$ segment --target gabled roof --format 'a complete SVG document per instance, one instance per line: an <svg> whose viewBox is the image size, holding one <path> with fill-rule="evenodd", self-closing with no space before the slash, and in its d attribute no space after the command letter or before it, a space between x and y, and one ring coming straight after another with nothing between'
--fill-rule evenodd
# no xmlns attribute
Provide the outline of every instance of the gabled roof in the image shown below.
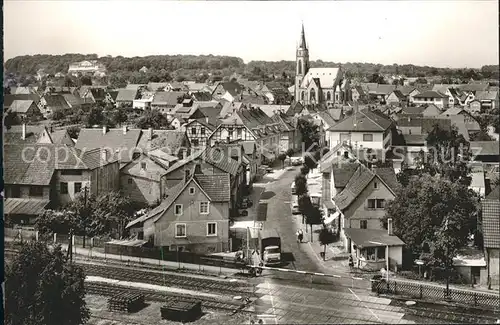
<svg viewBox="0 0 500 325"><path fill-rule="evenodd" d="M176 155L181 148L186 148L190 145L187 137L186 132L177 130L153 130L152 140L150 137L149 130L141 130L141 134L138 142L136 147L143 151L147 151L157 149L161 149L171 155Z"/></svg>
<svg viewBox="0 0 500 325"><path fill-rule="evenodd" d="M294 102L296 103L292 103L286 112L286 114L290 116L294 116L296 114L300 114L303 110L304 109L303 105L299 102Z"/></svg>
<svg viewBox="0 0 500 325"><path fill-rule="evenodd" d="M458 115L463 112L465 112L465 110L459 107L452 107L446 110L446 111L441 114L445 115Z"/></svg>
<svg viewBox="0 0 500 325"><path fill-rule="evenodd" d="M406 97L407 96L414 90L417 88L413 86L398 86L396 89L400 91L402 94L402 95Z"/></svg>
<svg viewBox="0 0 500 325"><path fill-rule="evenodd" d="M228 155L224 150L216 147L208 147L203 153L202 158L204 161L233 176L237 175L240 164L230 157Z"/></svg>
<svg viewBox="0 0 500 325"><path fill-rule="evenodd" d="M393 193L395 193L397 188L399 187L399 185L394 169L389 167L376 167L378 168L373 168L373 171Z"/></svg>
<svg viewBox="0 0 500 325"><path fill-rule="evenodd" d="M38 104L40 101L40 96L36 94L25 94L17 95L5 94L3 98L3 103L4 107L10 107L11 104L16 100L31 100Z"/></svg>
<svg viewBox="0 0 500 325"><path fill-rule="evenodd" d="M25 140L22 140L22 125L14 125L9 128L4 128L3 135L4 139L4 143L35 143L39 140L43 133L45 129L43 126L35 125L26 125L26 136Z"/></svg>
<svg viewBox="0 0 500 325"><path fill-rule="evenodd" d="M189 90L191 92L197 92L201 91L208 86L206 83L187 83L186 86Z"/></svg>
<svg viewBox="0 0 500 325"><path fill-rule="evenodd" d="M475 148L476 150L480 150L477 154L482 156L483 155L487 155L498 156L500 153L500 147L499 149L500 142L498 141L470 141L470 147L471 149Z"/></svg>
<svg viewBox="0 0 500 325"><path fill-rule="evenodd" d="M74 106L78 106L82 104L82 102L83 102L81 98L75 95L71 94L62 94L63 98L64 97L68 104L74 107Z"/></svg>
<svg viewBox="0 0 500 325"><path fill-rule="evenodd" d="M116 101L132 101L136 99L137 95L137 89L130 89L126 88L128 89L120 89L118 90L118 94L116 98Z"/></svg>
<svg viewBox="0 0 500 325"><path fill-rule="evenodd" d="M499 201L500 199L500 185L497 185L486 197L485 199L488 200L494 200Z"/></svg>
<svg viewBox="0 0 500 325"><path fill-rule="evenodd" d="M226 91L233 96L233 97L239 95L243 90L243 86L236 82L221 82L217 85L220 86Z"/></svg>
<svg viewBox="0 0 500 325"><path fill-rule="evenodd" d="M330 68L310 68L304 78L301 84L301 88L307 88L311 82L316 82L319 87L318 82L321 86L321 88L333 88L336 81L340 74L340 69L336 67ZM313 80L317 78L319 80Z"/></svg>
<svg viewBox="0 0 500 325"><path fill-rule="evenodd" d="M84 149L88 150L102 147L109 148L116 151L119 150L128 150L121 155L122 161L127 162L132 159L132 150L136 148L141 135L141 129L132 129L123 134L123 129L110 129L103 135L103 128L81 128L79 135L78 140L75 146L79 149Z"/></svg>
<svg viewBox="0 0 500 325"><path fill-rule="evenodd" d="M124 89L133 90L137 92L138 89L139 91L139 88L147 86L147 84L127 84L126 88Z"/></svg>
<svg viewBox="0 0 500 325"><path fill-rule="evenodd" d="M494 90L490 90L492 91L477 91L475 95L475 99L480 100L497 100L498 98L498 91Z"/></svg>
<svg viewBox="0 0 500 325"><path fill-rule="evenodd" d="M431 91L425 91L418 94L413 97L415 98L447 98L449 97L439 92L430 90Z"/></svg>
<svg viewBox="0 0 500 325"><path fill-rule="evenodd" d="M484 246L486 248L500 248L500 201L496 200L491 200L487 199L482 201L482 215Z"/></svg>
<svg viewBox="0 0 500 325"><path fill-rule="evenodd" d="M441 128L445 130L451 130L451 124L450 120L446 119L442 119L430 118L418 116L410 116L401 116L396 123L400 127L421 127L422 129L421 134L427 134L433 129L436 124Z"/></svg>
<svg viewBox="0 0 500 325"><path fill-rule="evenodd" d="M46 101L47 105L53 109L68 109L70 108L66 100L62 95L54 94L48 94L44 96L44 100Z"/></svg>
<svg viewBox="0 0 500 325"><path fill-rule="evenodd" d="M408 106L402 108L402 114L415 115L422 115L426 108L425 106Z"/></svg>
<svg viewBox="0 0 500 325"><path fill-rule="evenodd" d="M205 150L200 150L192 152L189 156L176 162L167 170L167 174L168 174L174 171L191 162L199 158L204 154Z"/></svg>
<svg viewBox="0 0 500 325"><path fill-rule="evenodd" d="M337 121L341 120L343 113L341 108L334 108L332 109L328 109L327 111L332 118L336 121Z"/></svg>
<svg viewBox="0 0 500 325"><path fill-rule="evenodd" d="M202 91L195 91L197 92L192 92L191 95L198 101L208 101L212 100L212 96L210 92Z"/></svg>
<svg viewBox="0 0 500 325"><path fill-rule="evenodd" d="M403 134L403 136L405 143L407 146L411 145L415 145L420 146L425 144L427 136L426 134L414 134L410 135L408 134Z"/></svg>
<svg viewBox="0 0 500 325"><path fill-rule="evenodd" d="M213 174L209 175L199 174L195 174L194 177L195 180L209 197L212 202L230 202L230 174Z"/></svg>
<svg viewBox="0 0 500 325"><path fill-rule="evenodd" d="M317 113L319 117L321 117L325 123L326 123L328 127L330 127L336 124L338 122L326 111L321 111Z"/></svg>
<svg viewBox="0 0 500 325"><path fill-rule="evenodd" d="M332 172L333 174L335 186L337 188L342 188L346 187L346 186L360 165L360 163L358 162L349 162L336 165L338 164L333 164Z"/></svg>
<svg viewBox="0 0 500 325"><path fill-rule="evenodd" d="M358 247L364 248L368 247L387 246L403 246L405 243L398 237L394 235L389 235L387 230L377 229L368 229L348 228L344 228L346 236L350 238Z"/></svg>
<svg viewBox="0 0 500 325"><path fill-rule="evenodd" d="M34 103L34 101L32 100L14 100L12 104L10 105L9 110L11 112L15 113L19 113L23 114L27 113L29 109Z"/></svg>
<svg viewBox="0 0 500 325"><path fill-rule="evenodd" d="M479 83L474 83L476 84L463 84L459 85L459 88L463 91L470 91L474 92L479 91L485 91L489 89L489 84L487 83L483 84Z"/></svg>
<svg viewBox="0 0 500 325"><path fill-rule="evenodd" d="M368 109L364 109L361 111L359 111L347 117L329 129L329 131L333 131L337 132L341 131L362 132L364 131L369 132L383 132L391 127L392 123L390 119L381 113L373 112Z"/></svg>
<svg viewBox="0 0 500 325"><path fill-rule="evenodd" d="M149 85L148 86L149 90L155 92L159 90L159 89L163 90L169 83L167 82L151 82L147 84Z"/></svg>

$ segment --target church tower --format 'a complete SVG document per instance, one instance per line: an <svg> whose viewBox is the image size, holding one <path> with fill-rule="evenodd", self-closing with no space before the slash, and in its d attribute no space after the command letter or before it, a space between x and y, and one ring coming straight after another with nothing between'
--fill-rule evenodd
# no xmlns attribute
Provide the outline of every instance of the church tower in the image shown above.
<svg viewBox="0 0 500 325"><path fill-rule="evenodd" d="M296 66L295 89L295 101L298 102L302 100L300 97L300 86L304 77L307 73L309 69L309 54L305 38L304 26L302 23L302 28L301 35L298 47L296 51Z"/></svg>

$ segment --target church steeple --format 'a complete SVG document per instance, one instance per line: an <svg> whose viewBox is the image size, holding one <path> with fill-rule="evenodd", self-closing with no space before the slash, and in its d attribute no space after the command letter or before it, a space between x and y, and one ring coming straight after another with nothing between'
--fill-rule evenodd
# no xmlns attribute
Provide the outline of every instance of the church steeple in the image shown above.
<svg viewBox="0 0 500 325"><path fill-rule="evenodd" d="M300 39L299 48L306 49L307 49L307 46L305 38L304 24L302 22L302 28L301 35Z"/></svg>

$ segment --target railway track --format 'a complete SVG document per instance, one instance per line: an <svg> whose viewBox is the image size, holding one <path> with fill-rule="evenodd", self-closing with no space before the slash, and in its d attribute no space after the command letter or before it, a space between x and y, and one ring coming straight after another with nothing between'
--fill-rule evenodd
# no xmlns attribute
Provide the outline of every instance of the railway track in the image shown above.
<svg viewBox="0 0 500 325"><path fill-rule="evenodd" d="M235 282L223 281L207 278L199 278L175 274L171 272L165 273L158 271L145 270L132 267L96 264L77 263L84 269L86 276L99 276L111 279L133 282L137 282L158 285L187 289L205 292L212 292L235 295L254 295L255 290L253 285L247 284L240 281Z"/></svg>
<svg viewBox="0 0 500 325"><path fill-rule="evenodd" d="M144 294L145 300L167 303L175 301L195 302L200 301L204 308L229 311L233 313L244 312L252 313L244 309L248 305L245 303L240 303L236 302L232 303L226 301L222 301L205 297L195 297L171 293L159 292L154 290L133 288L103 283L85 282L85 288L87 293L103 296L111 296L124 291L132 291L136 293Z"/></svg>

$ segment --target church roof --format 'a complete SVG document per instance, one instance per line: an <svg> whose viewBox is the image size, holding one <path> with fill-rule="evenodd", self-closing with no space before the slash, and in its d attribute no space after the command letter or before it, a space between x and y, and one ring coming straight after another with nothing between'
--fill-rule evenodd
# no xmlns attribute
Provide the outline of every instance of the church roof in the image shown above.
<svg viewBox="0 0 500 325"><path fill-rule="evenodd" d="M302 23L301 40L300 38L299 48L307 49L307 47L305 37L304 26Z"/></svg>
<svg viewBox="0 0 500 325"><path fill-rule="evenodd" d="M340 70L339 68L310 68L302 81L301 88L306 88L314 78L319 78L320 84L322 88L332 88L336 85L336 80L339 78Z"/></svg>

